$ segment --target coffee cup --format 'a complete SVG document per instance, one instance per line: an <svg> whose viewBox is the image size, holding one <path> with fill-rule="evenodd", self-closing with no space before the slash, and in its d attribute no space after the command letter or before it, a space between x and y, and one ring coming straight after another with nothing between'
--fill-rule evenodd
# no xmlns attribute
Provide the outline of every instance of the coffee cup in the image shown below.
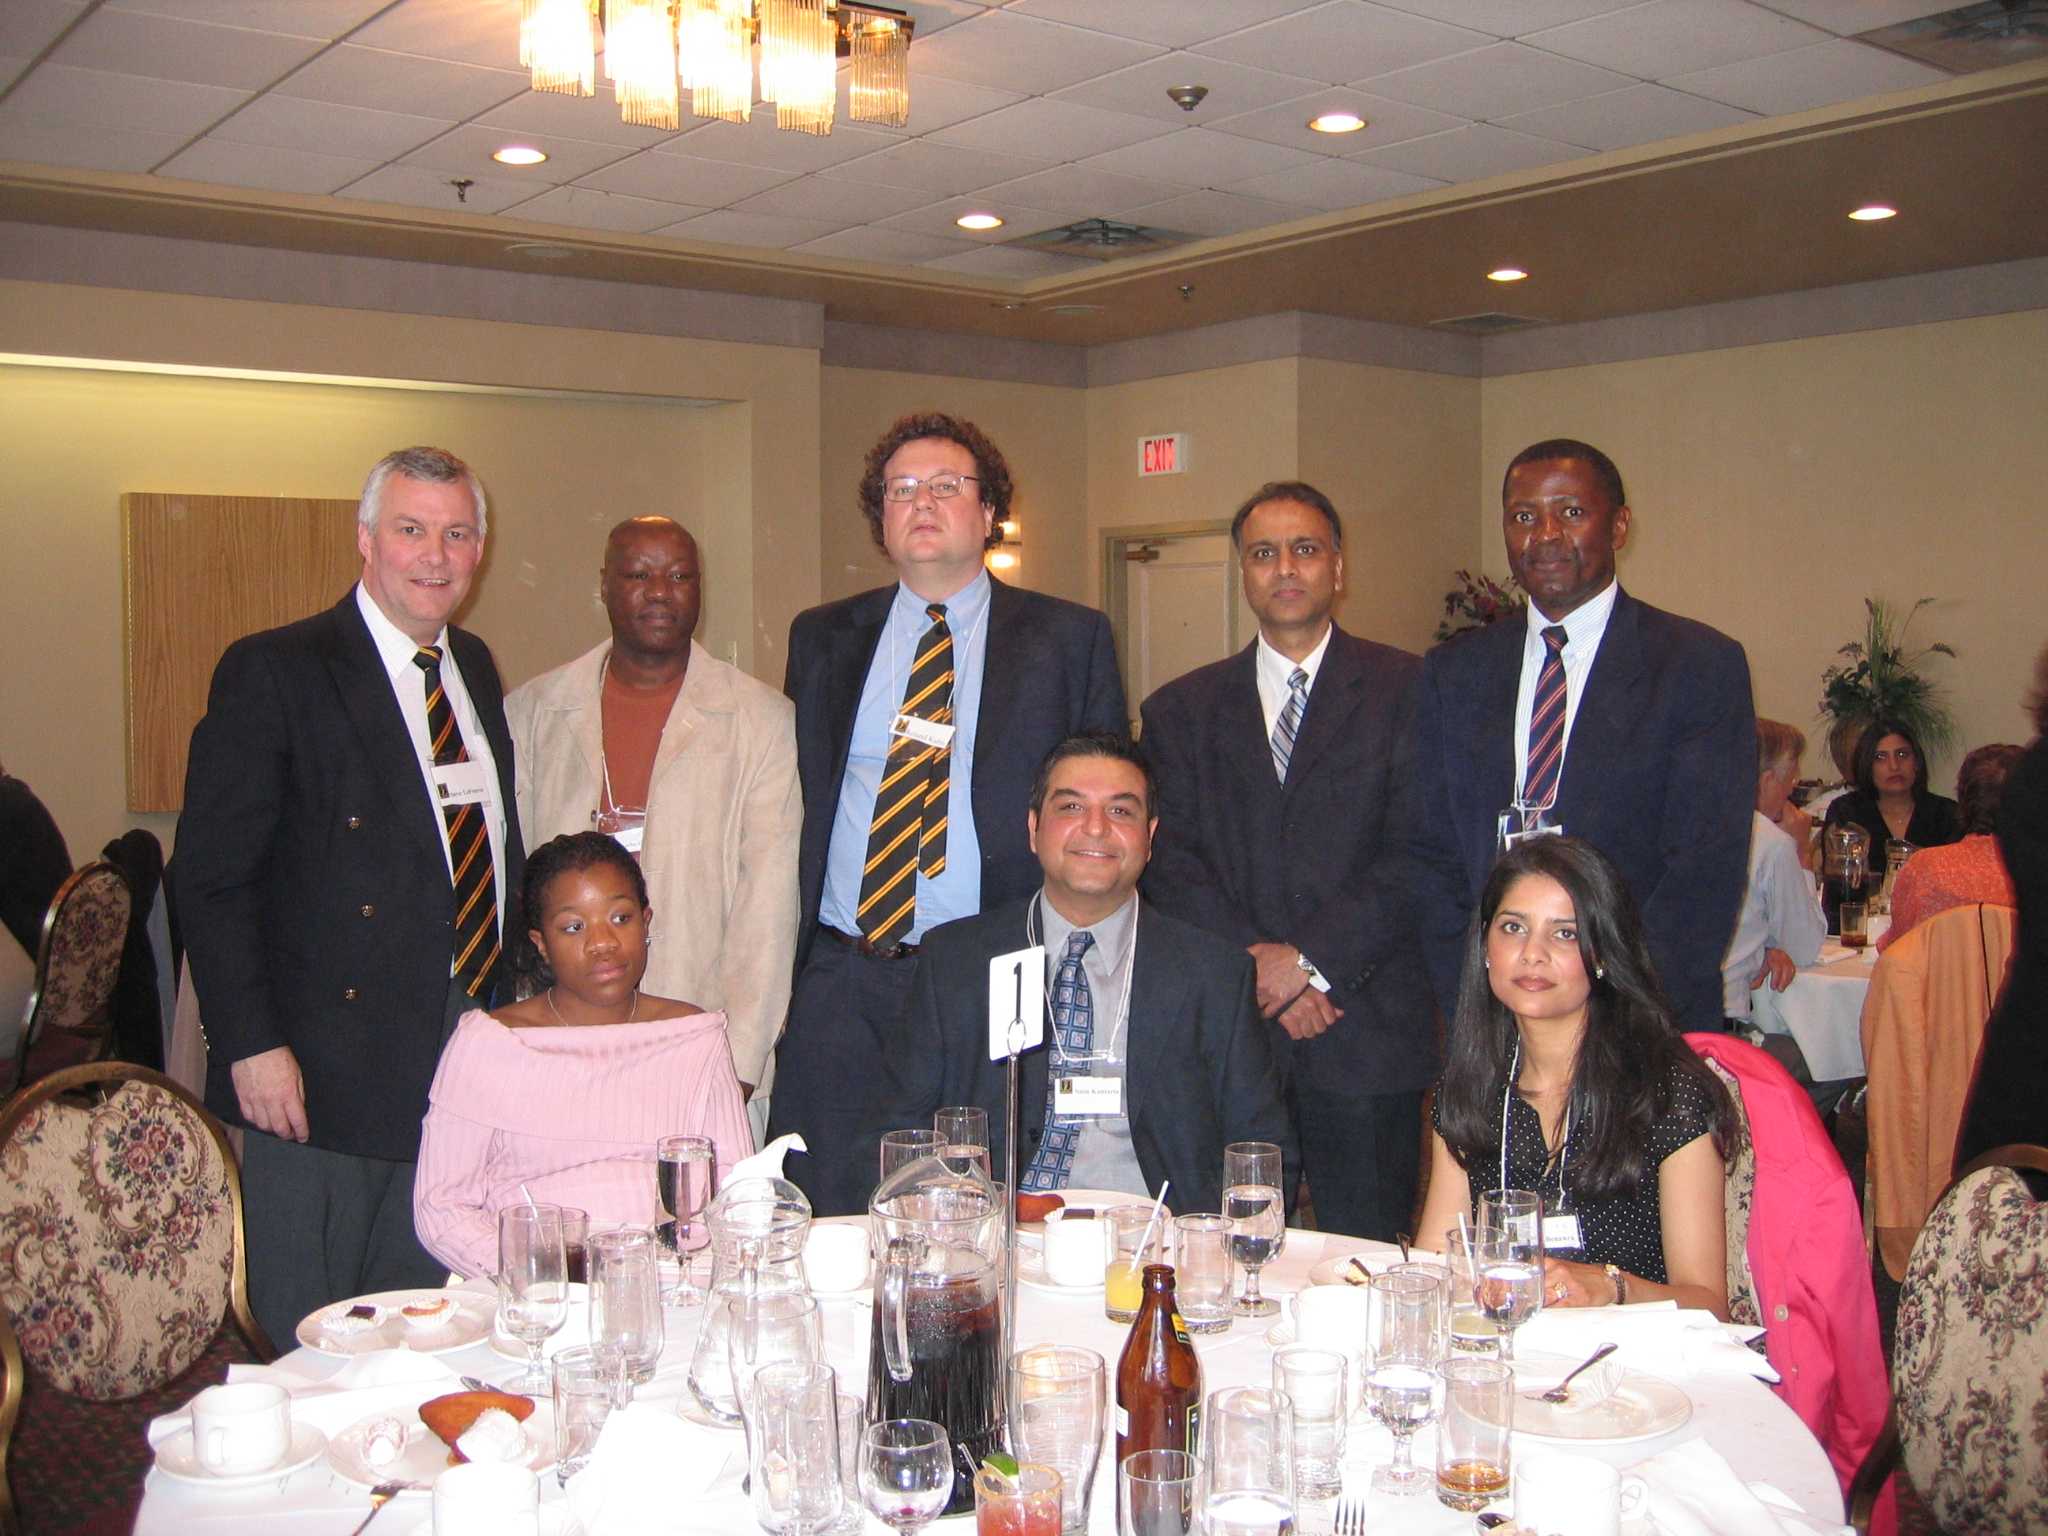
<svg viewBox="0 0 2048 1536"><path fill-rule="evenodd" d="M815 1292L843 1292L855 1290L867 1282L869 1271L869 1235L865 1222L846 1224L815 1224L809 1231L804 1248L803 1263L807 1281Z"/></svg>
<svg viewBox="0 0 2048 1536"><path fill-rule="evenodd" d="M1090 1209L1085 1216L1066 1209L1052 1211L1045 1219L1043 1256L1045 1273L1049 1281L1058 1285L1093 1287L1102 1284L1107 1256L1110 1227Z"/></svg>
<svg viewBox="0 0 2048 1536"><path fill-rule="evenodd" d="M1647 1486L1640 1477L1626 1476L1607 1463L1587 1456L1545 1452L1517 1457L1513 1480L1513 1511L1516 1525L1533 1536L1618 1536L1623 1515L1636 1513L1647 1496Z"/></svg>
<svg viewBox="0 0 2048 1536"><path fill-rule="evenodd" d="M432 1491L432 1536L538 1536L539 1483L536 1474L527 1466L511 1463L464 1463L446 1469L435 1478Z"/></svg>
<svg viewBox="0 0 2048 1536"><path fill-rule="evenodd" d="M1294 1343L1339 1351L1355 1358L1367 1343L1371 1295L1367 1289L1342 1285L1310 1286L1292 1297Z"/></svg>
<svg viewBox="0 0 2048 1536"><path fill-rule="evenodd" d="M191 1408L195 1458L208 1472L224 1476L260 1473L281 1464L288 1453L292 1437L290 1398L283 1387L266 1383L240 1383L210 1387L198 1395Z"/></svg>

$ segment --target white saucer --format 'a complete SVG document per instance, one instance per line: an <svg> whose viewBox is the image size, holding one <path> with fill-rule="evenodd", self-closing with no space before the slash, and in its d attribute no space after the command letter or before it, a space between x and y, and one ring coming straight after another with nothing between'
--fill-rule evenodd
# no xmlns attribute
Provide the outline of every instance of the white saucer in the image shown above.
<svg viewBox="0 0 2048 1536"><path fill-rule="evenodd" d="M1052 1294L1078 1296L1102 1294L1105 1288L1103 1279L1098 1278L1091 1283L1075 1284L1064 1284L1049 1280L1044 1271L1043 1253L1019 1246L1017 1277L1022 1285Z"/></svg>
<svg viewBox="0 0 2048 1536"><path fill-rule="evenodd" d="M155 1467L170 1479L215 1488L251 1487L279 1482L321 1457L328 1448L327 1436L312 1424L294 1423L291 1444L282 1463L256 1473L220 1474L207 1469L196 1459L193 1435L189 1429L175 1432L156 1449Z"/></svg>

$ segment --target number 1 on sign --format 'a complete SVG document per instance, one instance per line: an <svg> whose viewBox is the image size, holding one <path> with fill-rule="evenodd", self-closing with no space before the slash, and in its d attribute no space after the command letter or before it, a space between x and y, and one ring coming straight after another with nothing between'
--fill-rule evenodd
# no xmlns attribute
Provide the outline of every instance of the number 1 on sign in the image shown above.
<svg viewBox="0 0 2048 1536"><path fill-rule="evenodd" d="M1042 1044L1045 1033L1045 951L1042 945L992 957L989 966L989 1059L1004 1060L1011 1054L1013 1033L1017 1038L1015 1049L1020 1052Z"/></svg>

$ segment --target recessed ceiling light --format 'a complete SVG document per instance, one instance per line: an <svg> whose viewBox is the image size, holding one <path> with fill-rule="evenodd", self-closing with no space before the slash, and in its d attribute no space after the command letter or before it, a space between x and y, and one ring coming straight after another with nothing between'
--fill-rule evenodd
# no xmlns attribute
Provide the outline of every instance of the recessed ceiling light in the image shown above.
<svg viewBox="0 0 2048 1536"><path fill-rule="evenodd" d="M1486 276L1493 281L1503 283L1517 282L1526 279L1528 274L1525 270L1510 266L1504 266L1490 271Z"/></svg>
<svg viewBox="0 0 2048 1536"><path fill-rule="evenodd" d="M1879 204L1869 204L1857 208L1848 213L1848 217L1853 220L1863 222L1874 222L1886 220L1896 216L1897 210L1889 205Z"/></svg>
<svg viewBox="0 0 2048 1536"><path fill-rule="evenodd" d="M1333 111L1320 114L1308 120L1307 126L1314 132L1335 135L1354 133L1367 127L1367 119L1349 111Z"/></svg>
<svg viewBox="0 0 2048 1536"><path fill-rule="evenodd" d="M519 144L509 144L494 152L492 158L499 163L509 166L524 167L541 164L549 158L545 152L534 146Z"/></svg>
<svg viewBox="0 0 2048 1536"><path fill-rule="evenodd" d="M955 220L957 226L970 231L986 231L1002 227L1005 221L999 216L989 212L977 211L964 214Z"/></svg>

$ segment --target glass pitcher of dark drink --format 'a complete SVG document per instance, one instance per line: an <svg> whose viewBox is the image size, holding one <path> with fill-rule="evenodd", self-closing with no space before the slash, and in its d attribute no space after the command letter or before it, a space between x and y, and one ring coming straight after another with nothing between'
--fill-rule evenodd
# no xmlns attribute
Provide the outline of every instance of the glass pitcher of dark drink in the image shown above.
<svg viewBox="0 0 2048 1536"><path fill-rule="evenodd" d="M999 1278L1004 1225L996 1188L975 1164L951 1164L927 1155L900 1168L878 1188L869 1209L879 1267L870 1348L866 1412L869 1423L908 1417L934 1421L946 1429L954 1451L955 1475L948 1515L974 1510L973 1476L987 1454L1000 1448L1003 1365Z"/></svg>

